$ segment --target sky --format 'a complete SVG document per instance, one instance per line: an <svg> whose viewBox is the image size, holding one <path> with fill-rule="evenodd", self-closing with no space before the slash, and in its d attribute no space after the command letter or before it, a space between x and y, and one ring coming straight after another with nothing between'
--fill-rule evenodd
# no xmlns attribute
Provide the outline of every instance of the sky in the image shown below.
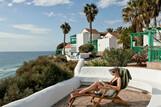
<svg viewBox="0 0 161 107"><path fill-rule="evenodd" d="M97 5L99 12L96 17L93 23L93 28L94 28L101 32L106 31L107 28L116 28L120 26L126 26L127 24L123 22L122 15L122 8L127 4L128 0L0 0L0 52L5 51L55 51L57 45L63 41L63 33L59 26L65 22L69 23L71 27L71 31L67 35L67 41L69 41L69 36L79 33L85 28L88 28L89 25L83 12L83 7L88 3L93 3Z"/></svg>

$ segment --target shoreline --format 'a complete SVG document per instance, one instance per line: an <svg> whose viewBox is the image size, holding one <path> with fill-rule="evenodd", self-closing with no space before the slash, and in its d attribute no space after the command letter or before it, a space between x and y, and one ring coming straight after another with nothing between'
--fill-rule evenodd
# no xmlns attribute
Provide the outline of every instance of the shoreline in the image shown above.
<svg viewBox="0 0 161 107"><path fill-rule="evenodd" d="M16 70L20 68L24 63L24 62L28 62L28 61L37 59L38 57L43 56L53 55L54 53L54 51L24 51L26 52L22 51L21 52L19 51L8 51L6 52L0 52L0 60L1 58L0 63L0 80L3 79L10 77L15 76L16 72Z"/></svg>

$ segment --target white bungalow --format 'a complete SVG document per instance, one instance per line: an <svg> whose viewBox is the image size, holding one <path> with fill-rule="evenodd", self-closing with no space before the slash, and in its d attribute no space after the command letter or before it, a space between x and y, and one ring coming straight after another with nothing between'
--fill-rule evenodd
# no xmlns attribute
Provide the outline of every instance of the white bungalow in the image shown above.
<svg viewBox="0 0 161 107"><path fill-rule="evenodd" d="M98 44L97 42L98 48L98 52L102 52L106 49L117 48L121 48L122 46L123 45L119 45L118 42L117 37L115 37L119 35L115 33L110 33L108 32L102 39L98 39Z"/></svg>
<svg viewBox="0 0 161 107"><path fill-rule="evenodd" d="M71 44L67 44L65 47L65 52L68 56L69 55L71 54L72 48ZM63 51L63 50L62 49L62 51Z"/></svg>
<svg viewBox="0 0 161 107"><path fill-rule="evenodd" d="M122 43L121 45L117 43L119 42L118 41L117 37L119 36L118 33L114 32L111 33L107 32L98 32L96 29L92 29L92 40L94 41L93 43L95 47L95 50L98 52L102 52L106 49L117 48L122 48ZM79 47L84 44L88 43L90 40L90 29L84 28L86 29L84 29L78 34L70 36L70 42L72 46L73 50L73 54L75 52L79 52Z"/></svg>
<svg viewBox="0 0 161 107"><path fill-rule="evenodd" d="M85 29L82 30L82 32L76 35L76 39L77 43L76 42L77 46L76 47L78 53L79 51L79 47L84 44L88 43L90 40L90 29L85 28ZM96 29L92 29L92 40L96 40L100 38L100 34Z"/></svg>

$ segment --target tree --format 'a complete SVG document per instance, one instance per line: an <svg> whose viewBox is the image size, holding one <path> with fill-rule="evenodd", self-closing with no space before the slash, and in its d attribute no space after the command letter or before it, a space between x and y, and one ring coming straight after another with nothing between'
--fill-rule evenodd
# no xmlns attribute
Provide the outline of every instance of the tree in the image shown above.
<svg viewBox="0 0 161 107"><path fill-rule="evenodd" d="M63 42L59 44L58 43L56 50L56 55L61 55L62 53L62 49L64 49L64 42ZM68 43L65 43L65 47L67 44Z"/></svg>
<svg viewBox="0 0 161 107"><path fill-rule="evenodd" d="M149 3L149 7L151 8L152 12L151 16L152 14L152 18L154 18L154 26L157 27L157 21L156 17L160 16L159 15L160 10L161 12L161 0L150 0Z"/></svg>
<svg viewBox="0 0 161 107"><path fill-rule="evenodd" d="M121 26L117 28L116 27L116 31L119 33L121 33L124 28Z"/></svg>
<svg viewBox="0 0 161 107"><path fill-rule="evenodd" d="M103 53L103 59L107 62L109 66L127 66L127 65L131 60L132 55L133 57L133 51L130 49L123 49L119 48L121 49L115 49L113 48L109 50L107 48Z"/></svg>
<svg viewBox="0 0 161 107"><path fill-rule="evenodd" d="M123 20L126 22L130 22L132 25L133 31L136 32L142 31L143 25L143 19L142 15L141 4L143 0L130 0L125 8L123 8L122 12L123 10L122 17L123 15Z"/></svg>
<svg viewBox="0 0 161 107"><path fill-rule="evenodd" d="M79 52L81 53L85 53L92 52L94 50L94 46L91 44L83 44L85 45L81 45L79 48Z"/></svg>
<svg viewBox="0 0 161 107"><path fill-rule="evenodd" d="M108 33L109 31L110 33L114 31L113 28L108 28L106 29Z"/></svg>
<svg viewBox="0 0 161 107"><path fill-rule="evenodd" d="M132 31L130 27L128 28L122 28L121 31L120 30L116 32L120 32L120 34L118 43L122 43L123 45L123 49L131 48L130 47L130 34Z"/></svg>
<svg viewBox="0 0 161 107"><path fill-rule="evenodd" d="M64 43L63 41L64 45L63 49L63 53L65 56L65 46L66 34L68 34L71 29L70 25L66 22L59 27L62 29L64 36Z"/></svg>
<svg viewBox="0 0 161 107"><path fill-rule="evenodd" d="M84 12L86 16L88 23L89 21L90 35L90 43L92 40L92 22L94 21L96 14L97 16L98 10L98 9L96 5L94 4L86 4L84 8Z"/></svg>
<svg viewBox="0 0 161 107"><path fill-rule="evenodd" d="M123 8L122 12L123 20L126 22L130 22L132 27L133 32L142 32L144 27L149 27L151 16L151 11L149 7L149 1L147 0L130 0L125 8ZM144 38L140 37L137 37L139 41L137 41L137 45L140 44L138 45L142 45L142 39Z"/></svg>

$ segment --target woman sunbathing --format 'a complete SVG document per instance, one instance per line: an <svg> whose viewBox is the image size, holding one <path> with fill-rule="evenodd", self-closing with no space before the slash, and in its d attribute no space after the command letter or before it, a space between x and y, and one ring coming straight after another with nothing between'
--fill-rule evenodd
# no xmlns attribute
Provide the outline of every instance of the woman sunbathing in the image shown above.
<svg viewBox="0 0 161 107"><path fill-rule="evenodd" d="M111 74L115 77L109 82L107 82L99 81L95 82L88 87L81 89L72 93L71 94L71 98L83 95L84 94L92 91L93 90L94 90L96 94L101 94L103 93L99 90L104 89L108 89L108 91L106 93L107 96L112 97L114 94L120 90L121 90L121 79L119 71L119 68L114 68L110 70Z"/></svg>

